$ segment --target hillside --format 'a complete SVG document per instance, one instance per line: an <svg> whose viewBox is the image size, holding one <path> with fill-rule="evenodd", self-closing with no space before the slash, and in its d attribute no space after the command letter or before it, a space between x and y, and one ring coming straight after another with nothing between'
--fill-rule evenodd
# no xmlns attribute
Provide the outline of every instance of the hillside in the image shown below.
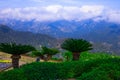
<svg viewBox="0 0 120 80"><path fill-rule="evenodd" d="M50 21L42 22L31 20L32 21L27 21L15 20L9 19L7 20L0 20L0 23L3 23L7 25L11 28L17 31L29 31L27 33L29 36L33 36L33 34L31 35L30 31L31 32L35 33L45 34L56 37L57 38L63 38L61 39L68 38L82 38L87 40L93 43L94 45L94 50L92 51L106 52L111 53L120 54L120 24L115 23L102 20L96 21L92 19L85 20L79 21L74 21L76 20L70 21L62 20L54 21ZM25 33L27 32L21 33L22 32L17 32L17 34L13 36L16 36L18 34L27 34ZM35 43L40 43L39 42L38 37ZM28 39L32 41L29 42L33 42L35 40ZM27 37L22 35L21 37ZM26 41L22 41L25 42L26 44ZM19 39L18 37L17 39ZM38 44L34 44L36 45Z"/></svg>
<svg viewBox="0 0 120 80"><path fill-rule="evenodd" d="M3 25L0 25L0 43L7 42L14 42L22 44L27 44L32 45L37 47L41 45L53 47L54 46L56 46L57 42L58 41L54 38L47 35L42 34L38 33L37 35L37 33L27 32L17 31L13 30L7 26Z"/></svg>

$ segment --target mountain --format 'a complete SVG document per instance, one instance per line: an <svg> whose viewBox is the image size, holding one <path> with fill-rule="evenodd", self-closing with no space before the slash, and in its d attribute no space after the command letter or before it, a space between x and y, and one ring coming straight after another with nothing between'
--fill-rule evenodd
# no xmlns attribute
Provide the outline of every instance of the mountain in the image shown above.
<svg viewBox="0 0 120 80"><path fill-rule="evenodd" d="M32 20L30 21L11 20L10 19L8 20L0 20L0 23L8 25L11 28L17 31L22 31L26 32L27 31L35 33L46 34L52 36L53 36L59 39L60 38L82 38L87 40L93 43L94 50L92 51L97 51L104 52L120 54L120 24L110 22L102 20L98 21L91 19L79 21L65 21L67 20L52 21L40 22Z"/></svg>
<svg viewBox="0 0 120 80"><path fill-rule="evenodd" d="M10 42L14 42L22 44L27 44L32 45L36 47L40 46L40 45L52 47L57 45L57 39L54 38L47 35L41 34L40 33L38 34L39 33L26 32L12 30L12 29L5 25L2 25L1 23L0 28L0 43L4 43L5 42L9 43Z"/></svg>
<svg viewBox="0 0 120 80"><path fill-rule="evenodd" d="M81 37L86 34L90 34L91 32L100 33L104 31L104 32L117 33L117 32L120 33L119 31L120 29L120 24L113 23L104 21L95 21L91 19L87 20L79 21L73 21L75 20L71 21L62 20L51 22L52 21L43 22L33 21L35 20L28 21L12 20L0 20L0 23L7 25L13 29L15 30L22 31L29 31L35 33L49 34L49 35L60 38L72 37L76 38L74 37L78 38Z"/></svg>

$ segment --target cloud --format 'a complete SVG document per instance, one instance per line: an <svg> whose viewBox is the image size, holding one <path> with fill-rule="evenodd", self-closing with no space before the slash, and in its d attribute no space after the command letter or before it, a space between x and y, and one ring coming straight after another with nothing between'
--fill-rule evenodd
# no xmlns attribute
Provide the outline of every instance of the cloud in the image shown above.
<svg viewBox="0 0 120 80"><path fill-rule="evenodd" d="M81 1L77 0L50 0L52 1L44 0L30 0L34 2L39 2L39 3L43 2L47 2L52 3L50 2L54 3L52 2L64 3L62 4L67 3L76 3Z"/></svg>
<svg viewBox="0 0 120 80"><path fill-rule="evenodd" d="M15 19L25 21L25 20L30 21L28 20L44 21L48 21L63 20L63 19L66 20L82 20L94 18L96 20L110 19L107 21L116 22L120 22L120 20L118 20L118 17L120 17L120 11L116 11L107 9L103 6L101 5L84 5L80 7L73 6L69 6L55 5L48 5L50 6L37 7L33 7L17 8L8 8L0 10L0 18L2 19L6 18L11 19ZM103 17L98 17L101 16Z"/></svg>
<svg viewBox="0 0 120 80"><path fill-rule="evenodd" d="M120 10L118 11L111 10L107 12L106 15L109 21L112 22L120 23Z"/></svg>

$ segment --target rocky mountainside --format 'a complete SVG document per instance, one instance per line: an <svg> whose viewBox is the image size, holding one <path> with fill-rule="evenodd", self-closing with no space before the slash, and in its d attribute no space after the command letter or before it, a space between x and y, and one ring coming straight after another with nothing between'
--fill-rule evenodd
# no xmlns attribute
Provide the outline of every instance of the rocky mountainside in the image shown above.
<svg viewBox="0 0 120 80"><path fill-rule="evenodd" d="M37 47L41 45L47 46L51 46L49 47L53 46L52 47L57 45L57 40L54 38L47 35L42 34L38 33L40 34L35 33L37 34L31 32L27 32L17 31L13 30L7 26L3 25L0 25L0 43L7 42L14 42L22 44L27 44L32 45Z"/></svg>

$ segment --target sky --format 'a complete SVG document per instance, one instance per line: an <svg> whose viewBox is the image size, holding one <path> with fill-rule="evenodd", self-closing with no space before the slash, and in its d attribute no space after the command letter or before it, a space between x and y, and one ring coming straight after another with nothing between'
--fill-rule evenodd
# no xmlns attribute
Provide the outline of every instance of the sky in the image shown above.
<svg viewBox="0 0 120 80"><path fill-rule="evenodd" d="M80 21L81 20L92 19L96 21L102 20L106 20L112 22L120 23L120 0L0 0L0 19L13 19L25 21L35 20L38 21L48 21L65 20L76 20Z"/></svg>

